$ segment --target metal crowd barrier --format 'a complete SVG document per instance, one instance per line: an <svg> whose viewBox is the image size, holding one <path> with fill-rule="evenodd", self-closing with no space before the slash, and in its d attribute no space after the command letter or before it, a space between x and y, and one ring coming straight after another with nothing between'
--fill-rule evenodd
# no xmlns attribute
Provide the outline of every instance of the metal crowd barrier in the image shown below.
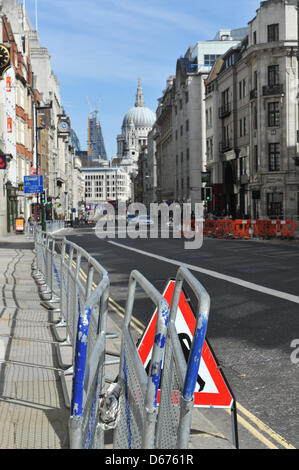
<svg viewBox="0 0 299 470"><path fill-rule="evenodd" d="M193 404L193 398L207 325L210 305L210 299L204 288L186 268L180 268L177 273L170 311L167 301L143 275L134 270L130 275L124 321L118 374L113 386L118 387L116 412L114 422L110 429L114 429L113 449L159 449L188 448ZM106 349L108 304L110 283L107 271L81 247L68 241L37 230L35 240L36 263L34 275L41 288L45 306L55 312L59 313L59 320L53 327L58 339L58 355L61 346L69 346L71 350L71 364L64 365L60 356L62 385L66 403L70 408L69 428L70 448L75 449L91 448L103 450L105 431L109 428L101 418L109 389L105 392L107 362L104 356L112 354ZM149 372L144 367L129 329L133 312L137 283L156 306L157 320ZM197 298L196 325L188 361L187 363L175 328L175 322L183 281L187 283ZM68 393L65 377L72 374L71 399ZM62 340L56 331L64 325L65 336ZM179 401L173 399L173 393L180 397ZM160 404L157 403L160 389Z"/></svg>
<svg viewBox="0 0 299 470"><path fill-rule="evenodd" d="M169 312L169 306L163 296L137 271L133 271L130 276L123 329L120 364L118 382L121 389L119 401L119 408L116 427L114 433L114 449L154 449L155 429L157 414L157 397L163 359ZM129 326L132 316L136 287L137 283L144 291L157 307L157 322L149 375L147 375L129 330Z"/></svg>
<svg viewBox="0 0 299 470"><path fill-rule="evenodd" d="M159 411L156 433L156 449L187 449L189 444L194 394L207 327L210 307L210 297L202 285L186 268L180 267L177 273L171 305L170 311L168 332L165 349L165 356L162 375ZM175 324L179 302L184 280L185 280L195 295L197 303L195 328L193 336L189 358L187 364L177 332Z"/></svg>
<svg viewBox="0 0 299 470"><path fill-rule="evenodd" d="M41 295L44 299L43 305L54 312L59 312L60 317L58 321L52 325L54 333L57 339L57 352L62 370L61 376L66 405L70 407L71 400L69 396L65 382L65 377L74 373L74 366L76 358L76 346L79 324L86 312L86 305L93 309L98 308L98 315L103 314L103 308L107 303L104 299L109 298L109 281L107 271L83 249L75 244L69 242L64 238L57 238L38 229L35 240L36 262L34 275L41 288ZM99 333L98 328L99 319L95 320L96 316L92 309L88 333L88 342L87 361L90 357L97 342ZM61 346L68 346L72 347L70 364L64 364L60 352ZM98 291L102 291L102 297L96 297L98 305L91 303ZM65 335L62 339L58 332L60 327L64 327Z"/></svg>
<svg viewBox="0 0 299 470"><path fill-rule="evenodd" d="M48 233L52 233L56 232L65 228L65 221L63 220L56 220L54 221L46 221L46 232Z"/></svg>
<svg viewBox="0 0 299 470"><path fill-rule="evenodd" d="M33 238L34 240L37 230L41 230L42 224L41 222L28 222L26 223L25 224L25 234L26 238ZM54 221L46 221L46 232L49 233L54 233L61 230L65 228L65 221L63 220L56 220Z"/></svg>
<svg viewBox="0 0 299 470"><path fill-rule="evenodd" d="M104 394L105 386L105 363L106 341L106 332L109 292L109 283L108 274L106 274L99 285L88 298L80 315L77 329L75 353L73 385L72 392L71 414L69 421L70 446L72 449L95 448L104 448L104 429L98 425L99 397Z"/></svg>

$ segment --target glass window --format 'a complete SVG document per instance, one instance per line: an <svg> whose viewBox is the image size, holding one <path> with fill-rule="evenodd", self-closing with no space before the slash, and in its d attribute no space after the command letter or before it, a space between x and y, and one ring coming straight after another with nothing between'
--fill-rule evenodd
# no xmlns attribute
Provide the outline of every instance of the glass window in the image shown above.
<svg viewBox="0 0 299 470"><path fill-rule="evenodd" d="M270 127L275 126L279 126L280 124L280 111L279 102L270 102L272 103L268 103L268 126Z"/></svg>
<svg viewBox="0 0 299 470"><path fill-rule="evenodd" d="M279 83L279 65L272 65L268 67L268 84L269 86L278 85Z"/></svg>
<svg viewBox="0 0 299 470"><path fill-rule="evenodd" d="M267 216L271 218L279 218L283 217L283 193L279 192L275 192L271 193L267 193Z"/></svg>
<svg viewBox="0 0 299 470"><path fill-rule="evenodd" d="M270 24L272 25L268 25L268 42L278 41L279 39L279 24Z"/></svg>
<svg viewBox="0 0 299 470"><path fill-rule="evenodd" d="M280 171L280 143L272 143L270 144L269 145L269 171Z"/></svg>
<svg viewBox="0 0 299 470"><path fill-rule="evenodd" d="M259 167L258 156L258 147L256 144L254 147L254 164L255 172L257 172Z"/></svg>
<svg viewBox="0 0 299 470"><path fill-rule="evenodd" d="M213 66L215 62L220 56L221 55L213 54L205 54L204 57L204 65L207 66Z"/></svg>

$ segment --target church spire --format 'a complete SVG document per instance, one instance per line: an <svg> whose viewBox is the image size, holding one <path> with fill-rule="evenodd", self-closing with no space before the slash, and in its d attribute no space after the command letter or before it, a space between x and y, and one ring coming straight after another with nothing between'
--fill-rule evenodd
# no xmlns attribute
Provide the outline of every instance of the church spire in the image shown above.
<svg viewBox="0 0 299 470"><path fill-rule="evenodd" d="M136 101L135 106L138 107L144 107L144 97L140 82L140 78L138 78L138 85L136 97Z"/></svg>

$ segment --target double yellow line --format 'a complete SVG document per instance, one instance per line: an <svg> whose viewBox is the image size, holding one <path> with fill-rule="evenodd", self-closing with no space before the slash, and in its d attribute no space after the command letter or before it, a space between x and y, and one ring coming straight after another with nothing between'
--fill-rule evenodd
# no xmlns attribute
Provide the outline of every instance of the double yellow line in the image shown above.
<svg viewBox="0 0 299 470"><path fill-rule="evenodd" d="M263 443L267 448L272 449L279 449L272 441L273 441L283 448L288 449L296 449L293 445L289 444L285 439L264 423L245 408L239 403L237 403L237 408L238 422L249 432L257 439ZM230 410L226 409L229 414ZM273 440L271 441L269 440L269 438Z"/></svg>
<svg viewBox="0 0 299 470"><path fill-rule="evenodd" d="M237 406L238 424L240 424L252 435L270 449L278 449L282 447L286 449L296 449L293 445L289 444L285 439L264 423L245 408L237 401ZM109 307L119 316L123 319L124 317L125 309L118 304L115 300L109 297ZM144 332L145 328L144 324L134 317L132 317L131 324L135 331L142 335ZM87 280L87 276L81 267L80 269L80 277L85 283ZM92 287L94 290L97 286L93 281ZM225 409L226 413L231 413L231 409ZM76 267L76 264L73 260L73 267Z"/></svg>

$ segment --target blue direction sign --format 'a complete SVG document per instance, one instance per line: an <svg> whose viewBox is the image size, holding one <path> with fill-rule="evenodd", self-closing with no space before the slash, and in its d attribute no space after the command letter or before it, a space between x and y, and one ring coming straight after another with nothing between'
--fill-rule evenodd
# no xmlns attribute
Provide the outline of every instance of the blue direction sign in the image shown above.
<svg viewBox="0 0 299 470"><path fill-rule="evenodd" d="M43 177L42 175L38 175L36 176L30 176L24 177L24 193L27 194L32 194L43 193L44 189L43 188Z"/></svg>

